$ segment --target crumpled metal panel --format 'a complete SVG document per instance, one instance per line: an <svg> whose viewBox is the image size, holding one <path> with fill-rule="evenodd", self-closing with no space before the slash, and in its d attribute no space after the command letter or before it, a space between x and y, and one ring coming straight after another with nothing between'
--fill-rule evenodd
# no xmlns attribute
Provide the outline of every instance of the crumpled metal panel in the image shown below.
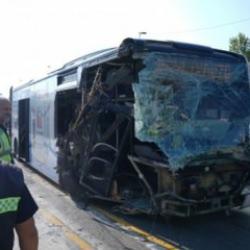
<svg viewBox="0 0 250 250"><path fill-rule="evenodd" d="M231 150L241 143L249 132L250 110L250 102L249 85L246 70L246 65L237 63L231 58L214 57L182 54L176 53L156 53L149 53L144 60L145 68L139 72L139 82L133 84L133 89L135 97L134 111L135 123L135 134L138 139L145 142L154 142L168 157L170 163L170 167L174 170L181 168L192 158L205 153L211 153L222 150Z"/></svg>

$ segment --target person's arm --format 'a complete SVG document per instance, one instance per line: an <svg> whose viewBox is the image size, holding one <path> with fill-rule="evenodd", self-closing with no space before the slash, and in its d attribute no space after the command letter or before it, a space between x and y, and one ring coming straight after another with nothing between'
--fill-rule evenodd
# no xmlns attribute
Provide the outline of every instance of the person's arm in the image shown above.
<svg viewBox="0 0 250 250"><path fill-rule="evenodd" d="M18 236L20 248L22 250L37 250L38 248L38 235L37 231L33 217L32 217L19 224L17 224L15 228Z"/></svg>
<svg viewBox="0 0 250 250"><path fill-rule="evenodd" d="M19 241L20 249L23 250L37 250L38 248L38 235L37 231L33 217L36 212L38 209L37 205L29 191L24 181L20 188L21 190L21 198L18 207L15 226L15 229L17 233Z"/></svg>

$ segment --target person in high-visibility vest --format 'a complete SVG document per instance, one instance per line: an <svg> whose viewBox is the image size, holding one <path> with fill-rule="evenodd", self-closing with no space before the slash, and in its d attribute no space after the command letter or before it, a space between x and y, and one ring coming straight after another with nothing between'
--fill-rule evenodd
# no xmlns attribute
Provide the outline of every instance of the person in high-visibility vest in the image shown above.
<svg viewBox="0 0 250 250"><path fill-rule="evenodd" d="M8 99L1 97L0 98L0 162L6 163L10 163L13 161L11 151L11 146L10 139L8 135L6 130L5 125L9 120L11 113L11 105Z"/></svg>

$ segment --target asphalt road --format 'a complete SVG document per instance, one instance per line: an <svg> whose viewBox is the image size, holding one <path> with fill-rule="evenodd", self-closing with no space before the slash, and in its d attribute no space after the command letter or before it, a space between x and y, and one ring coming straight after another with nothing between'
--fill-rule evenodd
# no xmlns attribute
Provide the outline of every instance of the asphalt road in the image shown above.
<svg viewBox="0 0 250 250"><path fill-rule="evenodd" d="M141 237L124 229L124 226L116 222L110 220L91 206L85 211L78 202L77 204L71 200L69 196L60 191L49 182L25 167L24 170L27 183L40 207L40 209L36 217L40 234L40 249L52 250L102 249L163 249L156 245L145 240ZM166 222L161 218L154 218L146 216L127 216L117 215L133 225L163 240L177 245L179 249L208 250L246 250L250 249L250 208L246 208L239 210L234 210L229 217L224 213L220 213L190 218L188 219L172 218ZM250 205L250 196L245 202L245 206ZM112 215L112 209L106 206L105 209Z"/></svg>
<svg viewBox="0 0 250 250"><path fill-rule="evenodd" d="M185 219L175 218L171 218L167 221L165 221L161 218L149 218L145 216L134 217L128 216L122 216L125 220L133 224L150 232L160 238L176 242L180 247L185 249L200 250L246 250L250 249L250 207L239 210L234 209L228 217L224 212ZM244 206L250 205L250 196L248 196Z"/></svg>

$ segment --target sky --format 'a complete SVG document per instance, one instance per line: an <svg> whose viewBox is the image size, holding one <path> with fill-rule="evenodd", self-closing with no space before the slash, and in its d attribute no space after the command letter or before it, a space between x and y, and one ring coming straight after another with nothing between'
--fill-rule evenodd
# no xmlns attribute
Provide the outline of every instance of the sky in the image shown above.
<svg viewBox="0 0 250 250"><path fill-rule="evenodd" d="M205 45L221 49L228 50L229 39L241 32L250 37L250 0L139 0L23 0L0 0L0 93L7 97L11 86L18 86L32 79L36 79L55 69L60 67L68 61L88 53L101 49L119 46L122 40L127 37L139 38L139 32L147 32L142 38L162 40L174 40Z"/></svg>

